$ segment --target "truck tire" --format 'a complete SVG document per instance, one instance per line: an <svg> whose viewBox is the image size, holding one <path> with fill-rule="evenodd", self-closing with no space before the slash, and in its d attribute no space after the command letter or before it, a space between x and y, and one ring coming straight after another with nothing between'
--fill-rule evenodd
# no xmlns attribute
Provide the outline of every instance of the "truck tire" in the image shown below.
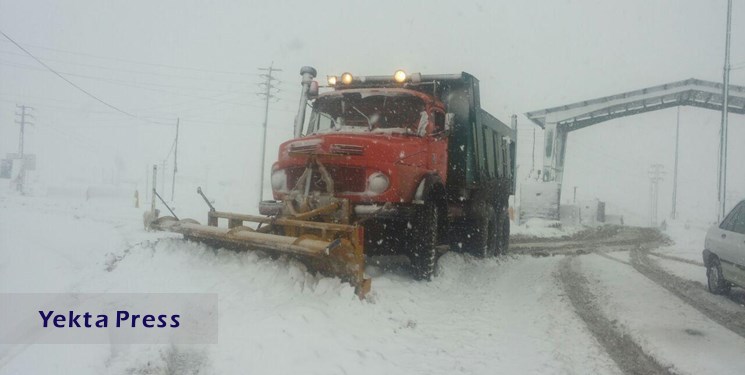
<svg viewBox="0 0 745 375"><path fill-rule="evenodd" d="M499 234L497 244L497 255L503 255L507 254L509 247L510 225L510 221L509 214L506 209L506 207L503 207L500 216L498 227Z"/></svg>
<svg viewBox="0 0 745 375"><path fill-rule="evenodd" d="M497 216L493 208L488 207L480 218L474 219L474 224L469 234L469 249L473 255L479 258L488 258L497 255L498 247L498 239L499 235L498 230Z"/></svg>
<svg viewBox="0 0 745 375"><path fill-rule="evenodd" d="M435 271L437 251L436 247L439 243L439 233L438 226L440 209L435 202L428 202L420 207L415 217L413 245L413 251L410 257L413 279L428 281L432 279Z"/></svg>

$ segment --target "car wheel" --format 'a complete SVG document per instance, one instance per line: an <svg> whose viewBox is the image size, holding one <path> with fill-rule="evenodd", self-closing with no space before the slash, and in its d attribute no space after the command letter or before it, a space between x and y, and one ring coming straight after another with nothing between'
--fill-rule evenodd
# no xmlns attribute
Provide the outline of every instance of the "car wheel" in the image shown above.
<svg viewBox="0 0 745 375"><path fill-rule="evenodd" d="M711 293L716 294L724 294L728 293L730 289L730 285L724 278L722 272L720 263L718 258L714 257L709 262L707 269L707 283L708 289Z"/></svg>

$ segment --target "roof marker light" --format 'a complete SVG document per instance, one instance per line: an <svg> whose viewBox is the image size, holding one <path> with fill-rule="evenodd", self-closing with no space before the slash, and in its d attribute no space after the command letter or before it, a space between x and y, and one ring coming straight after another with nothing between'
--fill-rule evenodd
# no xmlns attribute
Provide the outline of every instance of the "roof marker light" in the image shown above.
<svg viewBox="0 0 745 375"><path fill-rule="evenodd" d="M351 73L346 72L341 75L341 81L342 83L347 85L352 83L353 79L353 77Z"/></svg>
<svg viewBox="0 0 745 375"><path fill-rule="evenodd" d="M396 82L401 83L405 82L407 78L407 77L406 73L402 70L396 70L393 77Z"/></svg>

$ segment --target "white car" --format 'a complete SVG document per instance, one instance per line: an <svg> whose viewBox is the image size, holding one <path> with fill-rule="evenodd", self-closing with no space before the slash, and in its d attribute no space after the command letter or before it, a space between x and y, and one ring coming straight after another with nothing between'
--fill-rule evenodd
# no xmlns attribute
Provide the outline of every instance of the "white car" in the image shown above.
<svg viewBox="0 0 745 375"><path fill-rule="evenodd" d="M729 292L731 286L735 285L745 288L745 199L732 210L718 226L712 228L707 232L703 254L703 258L707 273L708 288L711 293L718 294L724 294Z"/></svg>

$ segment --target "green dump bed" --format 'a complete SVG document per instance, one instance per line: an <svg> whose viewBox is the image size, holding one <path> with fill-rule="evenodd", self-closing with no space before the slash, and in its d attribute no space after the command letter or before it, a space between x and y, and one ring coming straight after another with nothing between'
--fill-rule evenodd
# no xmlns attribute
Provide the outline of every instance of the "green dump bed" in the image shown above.
<svg viewBox="0 0 745 375"><path fill-rule="evenodd" d="M447 106L447 111L455 114L455 126L450 138L449 151L448 190L451 199L463 196L470 190L481 189L487 186L509 191L509 195L514 193L515 155L516 130L502 122L481 108L478 79L464 72L459 75L422 76L424 82L431 80L435 81L437 89L436 94Z"/></svg>

